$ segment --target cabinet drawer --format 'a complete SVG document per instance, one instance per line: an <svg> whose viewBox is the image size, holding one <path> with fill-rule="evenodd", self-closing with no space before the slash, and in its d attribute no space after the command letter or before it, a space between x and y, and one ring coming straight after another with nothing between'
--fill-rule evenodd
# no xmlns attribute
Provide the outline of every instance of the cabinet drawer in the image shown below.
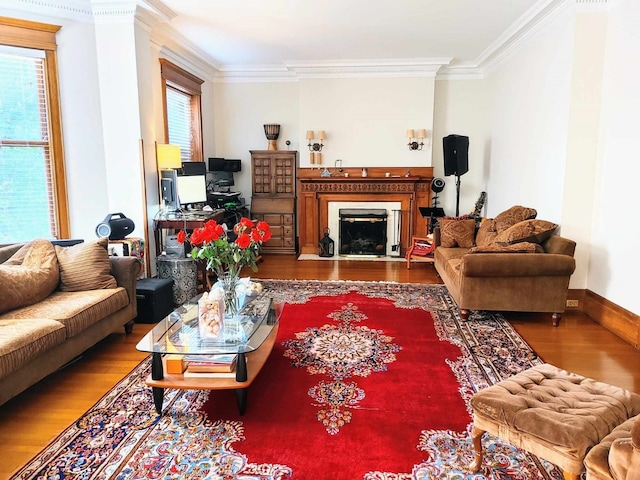
<svg viewBox="0 0 640 480"><path fill-rule="evenodd" d="M293 238L293 228L290 226L284 226L283 228L283 232L282 236L286 238Z"/></svg>
<svg viewBox="0 0 640 480"><path fill-rule="evenodd" d="M287 247L293 247L294 245L294 239L292 238L283 238L282 241L283 241L283 245Z"/></svg>
<svg viewBox="0 0 640 480"><path fill-rule="evenodd" d="M273 231L273 227L275 226L279 226L283 225L283 221L282 216L281 214L265 214L263 215L264 221L266 221L272 228L272 233Z"/></svg>
<svg viewBox="0 0 640 480"><path fill-rule="evenodd" d="M272 238L276 237L280 237L284 236L284 232L283 227L278 225L274 225L269 222L267 223L270 223L270 229L272 236Z"/></svg>
<svg viewBox="0 0 640 480"><path fill-rule="evenodd" d="M292 226L293 224L293 215L291 214L283 214L282 217L282 224L288 226Z"/></svg>

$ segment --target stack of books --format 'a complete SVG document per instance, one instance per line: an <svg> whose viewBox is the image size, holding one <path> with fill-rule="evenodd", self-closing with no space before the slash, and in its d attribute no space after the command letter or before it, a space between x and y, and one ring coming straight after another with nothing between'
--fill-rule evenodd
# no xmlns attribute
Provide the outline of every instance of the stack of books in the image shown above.
<svg viewBox="0 0 640 480"><path fill-rule="evenodd" d="M219 378L235 378L236 372L237 354L223 354L221 355L187 355L184 359L187 364L186 368L183 374L184 377Z"/></svg>

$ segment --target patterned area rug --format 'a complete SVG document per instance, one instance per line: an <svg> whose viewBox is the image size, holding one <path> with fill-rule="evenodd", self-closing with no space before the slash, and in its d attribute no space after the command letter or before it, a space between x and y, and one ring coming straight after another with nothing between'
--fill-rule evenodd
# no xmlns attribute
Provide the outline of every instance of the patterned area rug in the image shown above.
<svg viewBox="0 0 640 480"><path fill-rule="evenodd" d="M86 413L26 465L12 478L146 479L346 479L386 480L425 479L562 479L562 473L551 464L485 434L485 459L482 473L471 474L466 470L473 457L469 434L471 429L469 399L476 391L541 362L539 358L504 319L498 314L477 314L463 323L445 286L364 282L274 281L264 281L265 289L287 302L272 355L249 391L246 416L238 417L233 391L165 391L164 416L155 414L150 388L143 383L151 368L147 358Z"/></svg>

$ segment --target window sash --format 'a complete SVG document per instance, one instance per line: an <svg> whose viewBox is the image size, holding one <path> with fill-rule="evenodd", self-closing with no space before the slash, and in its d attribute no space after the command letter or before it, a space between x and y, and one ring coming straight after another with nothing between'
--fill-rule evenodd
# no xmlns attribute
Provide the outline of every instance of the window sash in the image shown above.
<svg viewBox="0 0 640 480"><path fill-rule="evenodd" d="M4 17L0 17L0 54L10 54L16 57L39 62L38 73L32 83L38 99L37 115L32 113L32 121L26 131L15 127L10 134L8 127L0 130L0 188L8 188L9 177L5 174L4 165L8 163L31 169L27 174L14 173L22 183L41 179L39 191L25 202L23 220L28 223L28 228L21 233L13 226L4 230L4 239L11 241L29 240L37 236L60 238L69 238L70 233L62 138L61 118L58 88L56 42L55 36L60 26ZM29 202L43 194L46 199L38 207L30 206ZM0 101L0 108L5 114L7 105L14 105ZM35 227L36 223L46 231L39 233ZM0 219L6 218L4 212L0 209ZM16 84L14 78L9 90ZM23 158L21 165L17 157Z"/></svg>
<svg viewBox="0 0 640 480"><path fill-rule="evenodd" d="M169 143L181 145L181 161L204 161L202 138L201 103L201 88L202 80L165 59L160 59L162 80L165 129L165 138Z"/></svg>

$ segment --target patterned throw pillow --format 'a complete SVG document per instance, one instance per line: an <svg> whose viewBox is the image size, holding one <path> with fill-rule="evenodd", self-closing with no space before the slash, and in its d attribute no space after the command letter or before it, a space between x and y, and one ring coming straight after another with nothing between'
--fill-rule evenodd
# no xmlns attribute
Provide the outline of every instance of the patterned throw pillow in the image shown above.
<svg viewBox="0 0 640 480"><path fill-rule="evenodd" d="M55 246L60 268L60 291L83 291L118 287L115 279L110 273L110 263L107 249L108 239L105 237L93 242L82 243L69 247Z"/></svg>
<svg viewBox="0 0 640 480"><path fill-rule="evenodd" d="M48 240L38 239L28 244L28 248L23 247L19 252L22 260L19 264L7 263L0 265L0 285L2 285L2 294L0 298L0 314L18 308L35 304L50 295L55 289L59 281L58 263L53 245Z"/></svg>
<svg viewBox="0 0 640 480"><path fill-rule="evenodd" d="M516 224L525 220L536 218L538 212L534 209L516 205L499 214L495 217L496 227L496 231L499 233Z"/></svg>
<svg viewBox="0 0 640 480"><path fill-rule="evenodd" d="M515 244L521 242L528 242L541 244L550 237L556 229L558 225L554 223L543 220L526 220L518 223L498 234L495 239L495 243L502 245L506 245Z"/></svg>
<svg viewBox="0 0 640 480"><path fill-rule="evenodd" d="M498 233L497 233L494 219L484 219L481 224L476 235L476 246L486 246L492 244L494 240Z"/></svg>
<svg viewBox="0 0 640 480"><path fill-rule="evenodd" d="M457 246L467 248L474 246L475 226L475 220L460 220L444 219L444 218L439 221L440 231L440 246L449 248Z"/></svg>
<svg viewBox="0 0 640 480"><path fill-rule="evenodd" d="M502 245L494 244L483 246L477 246L469 249L468 253L474 254L475 253L542 253L542 247L534 243L524 242L510 245Z"/></svg>

